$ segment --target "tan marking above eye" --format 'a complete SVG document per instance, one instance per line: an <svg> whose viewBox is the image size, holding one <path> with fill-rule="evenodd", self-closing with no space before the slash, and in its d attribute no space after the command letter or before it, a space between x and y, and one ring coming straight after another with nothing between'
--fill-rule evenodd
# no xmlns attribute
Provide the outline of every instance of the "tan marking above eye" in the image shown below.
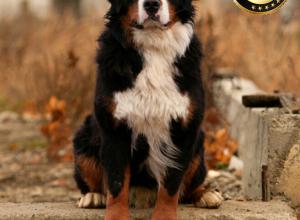
<svg viewBox="0 0 300 220"><path fill-rule="evenodd" d="M125 29L129 29L131 27L132 23L137 22L138 18L138 3L137 1L133 1L135 2L133 3L128 7L128 11L126 15L122 17L122 24Z"/></svg>

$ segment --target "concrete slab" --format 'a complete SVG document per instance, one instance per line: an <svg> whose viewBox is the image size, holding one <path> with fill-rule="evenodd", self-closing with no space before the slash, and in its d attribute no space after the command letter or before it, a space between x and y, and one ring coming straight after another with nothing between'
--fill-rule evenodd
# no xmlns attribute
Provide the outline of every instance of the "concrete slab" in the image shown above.
<svg viewBox="0 0 300 220"><path fill-rule="evenodd" d="M178 220L271 220L297 220L295 213L288 205L280 201L272 201L267 203L261 202L248 202L226 201L219 209L215 210L203 209L195 208L191 206L184 206L180 207L178 215ZM0 203L0 220L87 220L104 219L104 210L85 210L76 208L74 203L51 203L29 204ZM132 219L137 220L150 219L151 214L150 210L136 210L132 212Z"/></svg>

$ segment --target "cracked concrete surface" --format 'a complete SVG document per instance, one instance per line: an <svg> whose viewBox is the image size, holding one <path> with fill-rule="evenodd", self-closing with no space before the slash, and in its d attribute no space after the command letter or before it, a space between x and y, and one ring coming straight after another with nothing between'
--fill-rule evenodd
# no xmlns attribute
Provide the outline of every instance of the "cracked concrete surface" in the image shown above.
<svg viewBox="0 0 300 220"><path fill-rule="evenodd" d="M295 213L287 204L279 201L272 201L267 203L261 202L249 202L227 201L218 209L201 209L190 206L180 206L178 214L178 220L297 220ZM74 203L48 203L26 204L4 203L0 203L0 220L11 220L9 219L18 220L87 220L104 219L104 210L95 209L91 210L81 209L76 208ZM132 220L145 220L150 219L151 212L148 210L134 210L132 213Z"/></svg>

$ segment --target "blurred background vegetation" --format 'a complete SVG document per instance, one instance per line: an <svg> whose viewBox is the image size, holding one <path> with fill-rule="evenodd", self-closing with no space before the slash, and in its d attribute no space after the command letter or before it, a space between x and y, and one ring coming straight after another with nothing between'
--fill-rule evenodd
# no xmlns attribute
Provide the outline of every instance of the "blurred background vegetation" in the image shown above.
<svg viewBox="0 0 300 220"><path fill-rule="evenodd" d="M30 118L44 118L49 121L42 126L42 131L51 141L60 146L65 144L64 140L68 138L86 115L92 110L92 101L95 82L95 56L97 45L97 39L105 23L103 17L108 7L106 0L1 0L0 6L0 111L9 110L20 113ZM210 93L213 74L220 68L230 69L239 76L251 79L264 90L271 92L276 90L293 92L300 97L300 1L290 0L281 13L264 16L255 16L244 12L237 8L231 0L194 0L197 9L196 30L203 42L205 57L203 65L203 75L207 89L209 123L204 124L208 132L218 129L210 135L227 139L226 122L220 125L217 112L214 108ZM231 153L235 152L236 144L229 142Z"/></svg>

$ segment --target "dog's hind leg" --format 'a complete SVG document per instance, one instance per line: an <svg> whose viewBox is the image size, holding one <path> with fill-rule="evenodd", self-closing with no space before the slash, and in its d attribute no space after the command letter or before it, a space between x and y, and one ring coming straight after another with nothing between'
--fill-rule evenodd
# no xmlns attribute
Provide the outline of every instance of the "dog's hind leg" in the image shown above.
<svg viewBox="0 0 300 220"><path fill-rule="evenodd" d="M184 182L183 195L182 200L181 198L182 203L193 203L196 207L203 208L217 208L221 205L223 200L222 195L218 192L214 190L208 189L203 186L204 175L202 175L206 172L205 170L205 166L200 157L198 156L193 159L193 160L184 178Z"/></svg>
<svg viewBox="0 0 300 220"><path fill-rule="evenodd" d="M81 157L76 160L75 175L74 175L77 185L81 191L82 195L80 199L77 204L79 208L104 208L106 204L106 196L103 189L103 177L102 167L96 165L92 158L87 158Z"/></svg>
<svg viewBox="0 0 300 220"><path fill-rule="evenodd" d="M75 166L75 170L74 177L78 187L82 193L82 197L78 202L78 208L96 208L105 207L106 201L106 197L103 182L103 170L100 159L99 154L100 144L100 140L97 134L97 126L93 120L92 116L88 116L84 124L76 134L73 142L74 144Z"/></svg>
<svg viewBox="0 0 300 220"><path fill-rule="evenodd" d="M193 203L196 207L205 208L218 208L222 204L223 198L221 194L215 190L207 189L203 186L203 184L207 174L207 170L205 165L204 154L204 150L203 146L204 136L202 132L198 139L198 146L197 151L186 173L184 178L184 182L183 195L181 199L182 203Z"/></svg>

